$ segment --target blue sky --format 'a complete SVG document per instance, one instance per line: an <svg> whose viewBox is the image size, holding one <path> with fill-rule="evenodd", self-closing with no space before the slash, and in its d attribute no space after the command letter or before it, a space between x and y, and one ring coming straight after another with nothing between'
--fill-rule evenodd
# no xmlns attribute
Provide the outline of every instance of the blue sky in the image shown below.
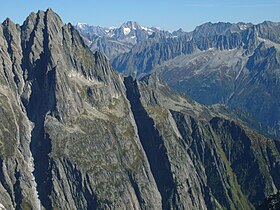
<svg viewBox="0 0 280 210"><path fill-rule="evenodd" d="M74 24L78 22L84 22L92 25L109 26L118 26L123 22L130 20L136 21L145 26L151 26L160 27L166 30L175 30L181 28L187 31L193 30L196 26L206 22L246 22L259 23L268 20L280 22L280 0L98 0L9 0L0 0L1 5L0 10L0 21L2 22L6 17L10 17L15 22L21 24L31 11L37 12L39 9L44 10L50 7L61 16L64 22L70 22Z"/></svg>

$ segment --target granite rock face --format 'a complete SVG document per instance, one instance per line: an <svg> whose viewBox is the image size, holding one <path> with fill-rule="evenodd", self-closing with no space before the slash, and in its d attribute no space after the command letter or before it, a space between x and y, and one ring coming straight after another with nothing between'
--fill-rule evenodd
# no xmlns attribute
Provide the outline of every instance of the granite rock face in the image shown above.
<svg viewBox="0 0 280 210"><path fill-rule="evenodd" d="M101 53L92 53L78 33L71 24L65 25L52 9L30 14L21 27L7 18L0 26L0 113L0 208L9 209L235 209L254 209L267 195L276 193L280 186L279 175L280 171L279 142L264 137L249 129L239 121L235 121L215 113L203 106L171 90L155 75L145 77L139 82L130 77L125 78L116 72Z"/></svg>

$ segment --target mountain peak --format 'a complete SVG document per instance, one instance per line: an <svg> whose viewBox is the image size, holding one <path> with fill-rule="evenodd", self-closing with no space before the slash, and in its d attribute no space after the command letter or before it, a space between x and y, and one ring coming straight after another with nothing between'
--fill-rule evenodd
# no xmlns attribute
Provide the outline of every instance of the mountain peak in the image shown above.
<svg viewBox="0 0 280 210"><path fill-rule="evenodd" d="M203 36L209 36L219 34L224 34L229 31L238 31L239 29L236 24L234 24L227 22L222 22L214 23L208 22L196 27L194 31L195 34Z"/></svg>
<svg viewBox="0 0 280 210"><path fill-rule="evenodd" d="M180 36L186 34L186 32L181 28L176 31L173 31L172 34L174 36Z"/></svg>
<svg viewBox="0 0 280 210"><path fill-rule="evenodd" d="M50 8L49 8L45 11L48 13L56 13Z"/></svg>
<svg viewBox="0 0 280 210"><path fill-rule="evenodd" d="M88 25L87 26L89 25L87 23L83 23L79 22L75 25L80 26Z"/></svg>
<svg viewBox="0 0 280 210"><path fill-rule="evenodd" d="M5 25L15 24L10 18L6 18L3 22L2 24Z"/></svg>
<svg viewBox="0 0 280 210"><path fill-rule="evenodd" d="M76 24L76 28L78 28L84 30L85 30L89 27L87 23L83 23L79 22Z"/></svg>
<svg viewBox="0 0 280 210"><path fill-rule="evenodd" d="M29 24L34 26L35 23L38 22L38 18L41 19L45 20L43 21L44 23L49 22L49 23L52 22L57 25L61 25L60 26L64 25L61 19L58 14L54 12L51 8L48 8L46 11L42 10L38 10L38 12L36 13L33 12L29 14L29 15L26 19L23 24L23 26L25 26Z"/></svg>
<svg viewBox="0 0 280 210"><path fill-rule="evenodd" d="M137 22L133 21L128 21L124 23L121 25L121 28L129 28L133 30L141 29L140 23L139 25Z"/></svg>

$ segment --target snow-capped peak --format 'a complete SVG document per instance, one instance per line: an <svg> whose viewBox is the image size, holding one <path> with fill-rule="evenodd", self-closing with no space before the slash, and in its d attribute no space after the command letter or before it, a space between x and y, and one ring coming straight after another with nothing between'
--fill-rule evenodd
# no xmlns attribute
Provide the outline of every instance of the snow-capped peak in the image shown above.
<svg viewBox="0 0 280 210"><path fill-rule="evenodd" d="M246 30L247 29L247 25L245 24L241 24L243 25L239 25L240 30Z"/></svg>
<svg viewBox="0 0 280 210"><path fill-rule="evenodd" d="M78 22L77 25L79 27L87 26L87 23L84 23Z"/></svg>
<svg viewBox="0 0 280 210"><path fill-rule="evenodd" d="M122 24L118 27L113 26L108 28L97 26L91 26L85 23L78 22L76 26L76 27L81 33L85 33L85 36L87 36L87 38L91 38L88 34L96 35L92 37L99 37L107 37L110 39L112 39L120 41L120 40L132 43L134 44L141 40L146 39L154 33L158 31L158 29L151 27L146 27L142 26L136 22L134 21L127 21Z"/></svg>
<svg viewBox="0 0 280 210"><path fill-rule="evenodd" d="M78 28L85 30L88 26L88 24L86 23L82 23L78 22L77 25Z"/></svg>
<svg viewBox="0 0 280 210"><path fill-rule="evenodd" d="M136 30L141 28L141 27L137 22L133 21L128 21L124 23L120 26L123 28L130 28L132 30Z"/></svg>
<svg viewBox="0 0 280 210"><path fill-rule="evenodd" d="M110 30L116 29L118 27L114 26L109 27Z"/></svg>
<svg viewBox="0 0 280 210"><path fill-rule="evenodd" d="M145 31L150 35L155 31L150 28L141 26L141 29Z"/></svg>

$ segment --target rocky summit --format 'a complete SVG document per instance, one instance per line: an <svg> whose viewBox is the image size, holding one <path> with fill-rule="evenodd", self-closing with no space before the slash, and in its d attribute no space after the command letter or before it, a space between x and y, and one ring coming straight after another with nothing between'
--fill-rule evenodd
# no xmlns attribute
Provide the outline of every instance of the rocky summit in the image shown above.
<svg viewBox="0 0 280 210"><path fill-rule="evenodd" d="M256 209L268 195L276 193L280 187L280 142L263 136L248 128L242 119L229 117L226 114L214 111L170 89L156 74L148 75L139 80L135 80L131 77L124 77L114 70L104 55L98 52L92 53L72 24L64 24L56 13L50 9L30 14L21 27L7 18L0 26L0 178L0 209L70 209L202 209Z"/></svg>

